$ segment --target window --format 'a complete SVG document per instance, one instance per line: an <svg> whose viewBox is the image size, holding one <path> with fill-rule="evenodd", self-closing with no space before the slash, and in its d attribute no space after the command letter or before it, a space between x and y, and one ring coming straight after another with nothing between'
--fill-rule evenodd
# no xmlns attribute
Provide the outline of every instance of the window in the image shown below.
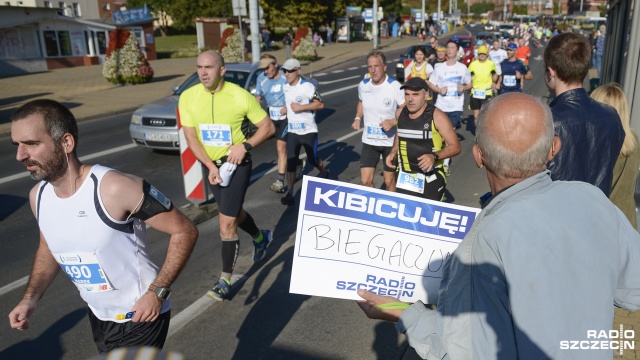
<svg viewBox="0 0 640 360"><path fill-rule="evenodd" d="M82 31L75 31L71 32L66 30L60 31L46 30L48 31L43 31L43 34L46 52L46 57L67 56L82 56L86 54L86 48L83 39Z"/></svg>
<svg viewBox="0 0 640 360"><path fill-rule="evenodd" d="M47 8L52 8L52 4L51 1L44 1L44 7Z"/></svg>
<svg viewBox="0 0 640 360"><path fill-rule="evenodd" d="M74 17L81 17L80 4L78 3L74 3L72 4L73 12Z"/></svg>
<svg viewBox="0 0 640 360"><path fill-rule="evenodd" d="M69 56L73 55L71 41L69 31L57 31L58 41L58 42L60 46L60 55L65 56Z"/></svg>
<svg viewBox="0 0 640 360"><path fill-rule="evenodd" d="M17 5L20 5L18 6L23 5L23 2L21 1L17 1Z"/></svg>
<svg viewBox="0 0 640 360"><path fill-rule="evenodd" d="M45 44L46 54L49 57L53 56L57 56L59 55L58 44L57 36L55 31L43 31L43 35Z"/></svg>
<svg viewBox="0 0 640 360"><path fill-rule="evenodd" d="M60 5L58 6L60 9L64 9L66 5L65 6L65 2L59 2L58 4Z"/></svg>
<svg viewBox="0 0 640 360"><path fill-rule="evenodd" d="M101 56L102 55L106 54L107 50L107 37L106 32L102 31L96 33L96 35L98 46L98 52Z"/></svg>
<svg viewBox="0 0 640 360"><path fill-rule="evenodd" d="M110 4L108 3L106 3L102 5L102 9L105 10L110 10Z"/></svg>

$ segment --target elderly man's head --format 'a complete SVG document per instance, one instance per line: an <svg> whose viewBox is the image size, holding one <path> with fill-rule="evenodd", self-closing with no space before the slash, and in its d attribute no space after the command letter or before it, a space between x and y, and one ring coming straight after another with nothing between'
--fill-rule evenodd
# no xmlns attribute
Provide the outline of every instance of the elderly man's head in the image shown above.
<svg viewBox="0 0 640 360"><path fill-rule="evenodd" d="M476 131L477 145L473 148L474 157L479 166L484 165L488 172L501 179L525 179L545 170L547 162L553 157L560 147L559 139L554 137L554 130L552 114L548 106L537 98L521 93L508 93L495 98L484 105L478 117L478 125Z"/></svg>

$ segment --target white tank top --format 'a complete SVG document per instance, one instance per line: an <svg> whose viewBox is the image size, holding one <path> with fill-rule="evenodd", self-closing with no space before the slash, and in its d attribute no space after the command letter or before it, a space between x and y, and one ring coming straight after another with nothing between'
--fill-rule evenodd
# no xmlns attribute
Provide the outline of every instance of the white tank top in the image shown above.
<svg viewBox="0 0 640 360"><path fill-rule="evenodd" d="M135 218L125 221L119 221L111 217L106 211L99 191L101 182L105 174L113 169L94 164L79 189L71 197L64 199L58 197L49 183L44 181L40 183L37 198L37 222L50 250L64 272L78 288L82 297L97 318L104 321L122 322L131 321L117 315L125 315L130 311L137 300L146 292L158 273L158 268L150 259L147 250L145 223ZM170 310L170 301L164 301L161 312Z"/></svg>

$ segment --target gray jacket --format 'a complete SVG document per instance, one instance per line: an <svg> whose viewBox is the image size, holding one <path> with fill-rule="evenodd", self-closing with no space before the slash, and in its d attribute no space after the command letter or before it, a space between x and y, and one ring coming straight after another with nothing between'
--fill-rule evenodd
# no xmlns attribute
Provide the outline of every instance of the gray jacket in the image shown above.
<svg viewBox="0 0 640 360"><path fill-rule="evenodd" d="M620 211L594 186L580 182L552 181L547 170L496 194L479 214L470 231L444 266L437 311L427 309L420 301L405 310L397 324L397 329L406 334L409 342L424 359L612 359L612 350L570 350L573 345L610 344L608 339L589 337L588 331L609 331L612 325L614 305L630 310L640 309L640 237Z"/></svg>

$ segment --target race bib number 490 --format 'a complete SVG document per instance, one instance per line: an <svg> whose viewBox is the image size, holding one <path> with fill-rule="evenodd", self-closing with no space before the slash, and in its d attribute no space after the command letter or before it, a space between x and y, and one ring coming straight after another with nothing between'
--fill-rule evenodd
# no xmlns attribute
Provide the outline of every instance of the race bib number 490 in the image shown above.
<svg viewBox="0 0 640 360"><path fill-rule="evenodd" d="M232 145L231 130L230 125L226 124L200 124L199 128L201 133L202 143L207 146L228 146Z"/></svg>
<svg viewBox="0 0 640 360"><path fill-rule="evenodd" d="M107 279L105 275L102 267L95 253L62 253L53 255L65 273L78 288L81 291L94 292L109 291L114 289Z"/></svg>

